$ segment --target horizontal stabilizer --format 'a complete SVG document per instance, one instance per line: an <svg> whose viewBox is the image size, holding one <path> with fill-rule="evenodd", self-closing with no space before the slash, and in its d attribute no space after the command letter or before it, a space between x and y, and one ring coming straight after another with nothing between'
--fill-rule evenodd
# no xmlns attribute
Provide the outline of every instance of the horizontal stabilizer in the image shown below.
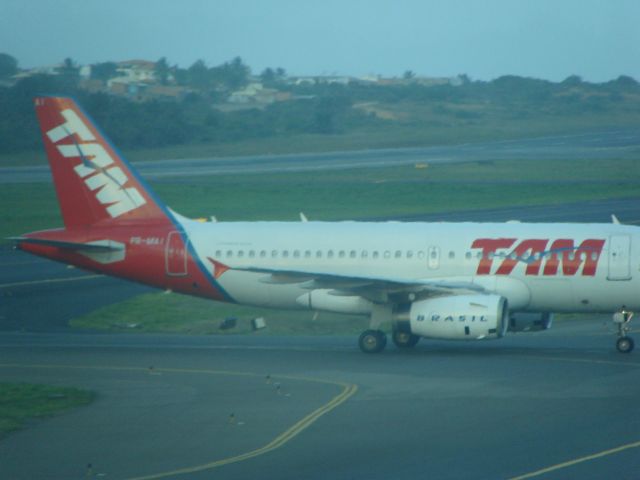
<svg viewBox="0 0 640 480"><path fill-rule="evenodd" d="M60 248L78 251L105 252L124 251L124 245L108 241L109 240L88 243L74 242L56 240L24 237L10 237L6 239L19 243L25 243L50 246Z"/></svg>

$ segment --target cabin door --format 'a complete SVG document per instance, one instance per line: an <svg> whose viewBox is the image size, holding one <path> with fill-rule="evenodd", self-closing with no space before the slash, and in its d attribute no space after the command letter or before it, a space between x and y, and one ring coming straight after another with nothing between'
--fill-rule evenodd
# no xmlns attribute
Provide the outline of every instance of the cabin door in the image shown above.
<svg viewBox="0 0 640 480"><path fill-rule="evenodd" d="M608 261L608 280L631 280L630 257L631 238L627 235L614 235L609 238Z"/></svg>
<svg viewBox="0 0 640 480"><path fill-rule="evenodd" d="M187 259L188 249L184 242L181 234L177 231L173 231L168 234L165 253L165 258L166 274L170 276L183 276L187 275Z"/></svg>

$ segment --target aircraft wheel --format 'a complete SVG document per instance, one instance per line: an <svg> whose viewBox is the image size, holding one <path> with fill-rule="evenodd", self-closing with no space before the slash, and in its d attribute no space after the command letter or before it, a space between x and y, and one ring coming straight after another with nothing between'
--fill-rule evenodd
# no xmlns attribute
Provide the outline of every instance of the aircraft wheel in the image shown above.
<svg viewBox="0 0 640 480"><path fill-rule="evenodd" d="M392 336L393 343L399 348L412 348L417 344L420 339L420 337L416 335L406 332L399 330L394 330Z"/></svg>
<svg viewBox="0 0 640 480"><path fill-rule="evenodd" d="M367 330L361 334L359 338L359 346L362 352L367 353L378 353L382 351L385 347L387 342L387 338L384 332L377 330Z"/></svg>
<svg viewBox="0 0 640 480"><path fill-rule="evenodd" d="M616 342L616 346L617 350L621 353L630 353L634 348L634 342L632 338L627 336L624 336L619 338Z"/></svg>

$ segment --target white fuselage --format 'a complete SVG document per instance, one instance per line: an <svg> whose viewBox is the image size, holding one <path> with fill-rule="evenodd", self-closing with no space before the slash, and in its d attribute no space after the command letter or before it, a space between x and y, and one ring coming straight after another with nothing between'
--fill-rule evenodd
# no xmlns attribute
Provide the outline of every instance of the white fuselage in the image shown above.
<svg viewBox="0 0 640 480"><path fill-rule="evenodd" d="M399 278L409 280L441 279L456 282L472 283L506 298L512 311L582 312L595 311L612 312L624 305L632 309L640 309L640 231L638 227L615 224L559 224L493 223L303 222L297 223L275 222L202 223L181 220L200 261L212 268L207 259L213 259L231 268L217 279L230 297L238 303L279 308L301 308L298 298L309 291L302 283L269 283L268 274L235 270L250 267L375 278Z"/></svg>

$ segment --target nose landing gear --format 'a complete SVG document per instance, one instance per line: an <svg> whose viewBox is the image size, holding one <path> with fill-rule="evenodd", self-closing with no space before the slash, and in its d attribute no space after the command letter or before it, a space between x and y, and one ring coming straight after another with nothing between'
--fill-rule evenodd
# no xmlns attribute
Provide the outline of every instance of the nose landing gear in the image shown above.
<svg viewBox="0 0 640 480"><path fill-rule="evenodd" d="M621 353L630 353L634 348L634 340L627 335L630 331L630 322L633 316L633 312L627 311L625 306L623 306L621 311L617 312L613 315L613 321L617 328L617 334L618 338L616 342L616 348Z"/></svg>

